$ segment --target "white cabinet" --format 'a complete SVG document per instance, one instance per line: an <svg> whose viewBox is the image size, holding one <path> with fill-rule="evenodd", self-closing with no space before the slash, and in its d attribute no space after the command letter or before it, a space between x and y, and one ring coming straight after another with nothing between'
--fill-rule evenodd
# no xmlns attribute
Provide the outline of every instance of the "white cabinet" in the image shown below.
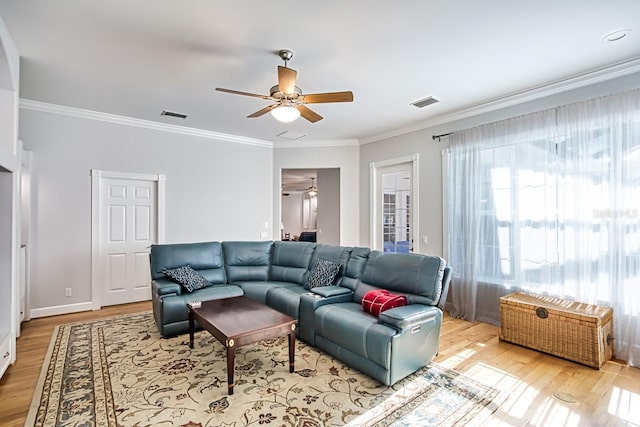
<svg viewBox="0 0 640 427"><path fill-rule="evenodd" d="M17 306L17 262L20 237L20 220L18 213L20 160L17 136L18 131L19 67L20 57L1 18L0 21L0 377L4 374L10 363L15 361Z"/></svg>
<svg viewBox="0 0 640 427"><path fill-rule="evenodd" d="M12 339L11 334L7 334L4 340L0 346L0 378L4 374L11 362L12 358Z"/></svg>
<svg viewBox="0 0 640 427"><path fill-rule="evenodd" d="M4 374L8 366L14 359L15 342L16 338L14 329L15 299L13 273L14 275L14 238L13 215L14 187L13 174L0 166L0 346L0 375Z"/></svg>

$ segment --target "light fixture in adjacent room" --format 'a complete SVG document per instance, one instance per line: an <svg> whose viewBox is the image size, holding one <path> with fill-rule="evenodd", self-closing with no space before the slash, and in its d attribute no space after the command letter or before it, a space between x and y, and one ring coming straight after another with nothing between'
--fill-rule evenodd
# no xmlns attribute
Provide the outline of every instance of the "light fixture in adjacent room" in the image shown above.
<svg viewBox="0 0 640 427"><path fill-rule="evenodd" d="M296 108L292 106L288 105L279 105L271 110L271 113L275 119L281 122L288 123L293 121L297 119L300 115L300 111Z"/></svg>
<svg viewBox="0 0 640 427"><path fill-rule="evenodd" d="M311 186L308 190L308 193L310 197L315 197L317 194L317 187L315 187L314 182L315 178L311 178L312 181Z"/></svg>

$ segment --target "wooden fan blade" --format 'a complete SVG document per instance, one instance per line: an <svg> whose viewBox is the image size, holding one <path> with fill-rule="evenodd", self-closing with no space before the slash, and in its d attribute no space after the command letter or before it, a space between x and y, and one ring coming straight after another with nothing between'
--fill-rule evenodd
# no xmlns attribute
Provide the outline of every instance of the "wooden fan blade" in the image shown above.
<svg viewBox="0 0 640 427"><path fill-rule="evenodd" d="M304 102L309 104L318 103L346 102L353 102L353 93L350 91L345 91L343 92L338 92L324 93L312 94L304 95Z"/></svg>
<svg viewBox="0 0 640 427"><path fill-rule="evenodd" d="M284 94L293 94L295 89L295 85L297 73L295 70L282 66L278 66L278 84L280 92Z"/></svg>
<svg viewBox="0 0 640 427"><path fill-rule="evenodd" d="M263 99L272 99L268 96L251 93L233 90L221 88L215 88L216 91L240 95L255 97Z"/></svg>
<svg viewBox="0 0 640 427"><path fill-rule="evenodd" d="M273 104L258 111L246 117L249 118L254 118L259 117L269 112L279 104Z"/></svg>
<svg viewBox="0 0 640 427"><path fill-rule="evenodd" d="M312 123L314 123L318 121L323 119L324 118L304 105L298 105L297 108L300 112L302 116L303 117Z"/></svg>

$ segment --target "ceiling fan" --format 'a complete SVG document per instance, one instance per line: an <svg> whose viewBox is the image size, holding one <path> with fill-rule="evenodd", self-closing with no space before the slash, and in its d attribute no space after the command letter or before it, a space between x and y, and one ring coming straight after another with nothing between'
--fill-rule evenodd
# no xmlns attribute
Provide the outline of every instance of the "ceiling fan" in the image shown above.
<svg viewBox="0 0 640 427"><path fill-rule="evenodd" d="M221 88L217 88L214 90L228 93L254 97L274 101L275 103L264 108L246 117L253 118L259 117L269 112L278 120L284 122L290 122L296 119L301 115L310 122L314 123L324 118L306 106L306 104L332 103L335 102L353 102L353 94L351 91L320 93L312 94L303 94L301 89L296 84L297 71L287 67L287 63L293 56L292 50L280 50L279 55L284 61L284 66L278 66L278 84L271 87L269 96Z"/></svg>
<svg viewBox="0 0 640 427"><path fill-rule="evenodd" d="M311 198L317 195L317 188L314 184L314 182L315 178L311 178L311 185L307 190L307 192Z"/></svg>

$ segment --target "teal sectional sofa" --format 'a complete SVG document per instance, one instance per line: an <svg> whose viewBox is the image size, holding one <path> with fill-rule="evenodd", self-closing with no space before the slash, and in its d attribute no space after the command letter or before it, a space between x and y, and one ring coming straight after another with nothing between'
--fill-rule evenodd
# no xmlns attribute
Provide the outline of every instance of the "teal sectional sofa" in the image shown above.
<svg viewBox="0 0 640 427"><path fill-rule="evenodd" d="M309 242L267 241L230 241L153 245L151 249L152 302L155 321L163 338L188 332L187 302L195 300L208 300L245 295L298 319L297 337L387 385L391 385L429 363L437 352L443 314L439 307L446 299L451 270L444 260L438 257L403 253L385 253L360 247L333 246ZM382 288L406 296L408 304L382 312L377 317L363 310L361 302L366 291ZM166 276L164 272L187 264L206 279L208 285L189 294L183 287ZM308 289L304 287L316 263L321 259L340 264L339 270L331 285Z"/></svg>

